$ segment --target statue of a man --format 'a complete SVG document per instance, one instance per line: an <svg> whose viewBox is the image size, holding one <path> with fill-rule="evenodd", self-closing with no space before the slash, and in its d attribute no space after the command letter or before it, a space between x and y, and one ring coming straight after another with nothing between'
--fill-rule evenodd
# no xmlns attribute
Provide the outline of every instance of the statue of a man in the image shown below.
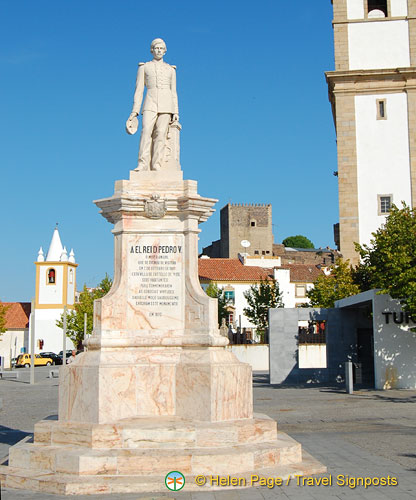
<svg viewBox="0 0 416 500"><path fill-rule="evenodd" d="M179 121L178 108L178 102L176 88L176 68L164 62L163 57L167 51L165 42L158 38L151 42L151 51L154 60L144 63L139 63L133 109L126 123L126 129L128 133L133 134L137 131L137 118L142 107L142 130L140 140L138 164L136 170L161 170L169 124L173 121ZM144 86L148 89L142 106L144 90Z"/></svg>

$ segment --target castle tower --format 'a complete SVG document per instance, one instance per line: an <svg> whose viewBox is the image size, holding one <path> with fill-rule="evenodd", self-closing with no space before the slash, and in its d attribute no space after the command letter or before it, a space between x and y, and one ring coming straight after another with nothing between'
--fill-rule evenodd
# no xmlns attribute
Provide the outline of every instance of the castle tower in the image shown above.
<svg viewBox="0 0 416 500"><path fill-rule="evenodd" d="M69 310L74 308L75 304L76 280L76 268L75 257L72 248L69 257L66 249L62 244L57 226L54 231L46 258L41 247L38 253L38 257L35 263L36 267L35 323L35 346L36 352L53 352L58 353L62 348L62 330L56 326L56 321L60 319L66 305ZM67 343L68 350L74 346L68 338Z"/></svg>
<svg viewBox="0 0 416 500"><path fill-rule="evenodd" d="M372 232L376 231L385 220L392 203L400 207L402 200L414 207L416 202L416 0L332 0L334 12L335 71L326 73L337 136L339 196L339 238L337 244L344 257L357 264L359 258L354 247L354 241L363 244L370 242Z"/></svg>
<svg viewBox="0 0 416 500"><path fill-rule="evenodd" d="M273 256L273 250L272 211L272 204L228 204L221 209L220 216L220 222L221 238L220 243L221 251L220 256L226 258L237 258L239 253L247 253L251 256ZM240 244L245 240L250 243L250 247L245 247Z"/></svg>

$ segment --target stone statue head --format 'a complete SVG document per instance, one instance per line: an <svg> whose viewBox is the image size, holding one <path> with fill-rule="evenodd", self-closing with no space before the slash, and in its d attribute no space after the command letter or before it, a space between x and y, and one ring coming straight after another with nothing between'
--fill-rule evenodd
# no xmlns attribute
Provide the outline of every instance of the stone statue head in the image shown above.
<svg viewBox="0 0 416 500"><path fill-rule="evenodd" d="M163 48L163 52L162 57L166 52L167 50L166 45L163 39L159 38L155 38L151 43L150 52L155 56L157 55L155 51L155 48L160 49L158 48ZM160 56L160 51L159 54Z"/></svg>

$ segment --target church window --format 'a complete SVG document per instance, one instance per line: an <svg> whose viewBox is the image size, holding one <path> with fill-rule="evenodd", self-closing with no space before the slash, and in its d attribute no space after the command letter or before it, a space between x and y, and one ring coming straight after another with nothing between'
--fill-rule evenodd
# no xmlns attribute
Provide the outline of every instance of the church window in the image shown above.
<svg viewBox="0 0 416 500"><path fill-rule="evenodd" d="M69 272L69 284L73 284L73 269L70 269Z"/></svg>
<svg viewBox="0 0 416 500"><path fill-rule="evenodd" d="M384 215L390 213L391 207L393 202L392 201L392 195L390 194L388 195L378 195L378 215Z"/></svg>
<svg viewBox="0 0 416 500"><path fill-rule="evenodd" d="M56 274L55 269L51 268L47 270L47 284L55 284L56 282Z"/></svg>
<svg viewBox="0 0 416 500"><path fill-rule="evenodd" d="M386 108L386 99L378 99L376 100L377 108L377 119L379 120L383 120L387 119Z"/></svg>
<svg viewBox="0 0 416 500"><path fill-rule="evenodd" d="M255 250L254 253L255 255L259 255L259 251L257 250Z"/></svg>
<svg viewBox="0 0 416 500"><path fill-rule="evenodd" d="M384 14L384 17L388 17L388 0L367 0L368 10L368 16L369 18L374 17L382 17L381 14L377 16L380 12ZM373 15L370 14L373 12Z"/></svg>
<svg viewBox="0 0 416 500"><path fill-rule="evenodd" d="M255 227L256 225L256 221L252 220L250 223L251 227Z"/></svg>
<svg viewBox="0 0 416 500"><path fill-rule="evenodd" d="M233 291L227 291L227 290L223 293L225 294L225 298L228 305L229 304L234 305L235 301L235 292Z"/></svg>

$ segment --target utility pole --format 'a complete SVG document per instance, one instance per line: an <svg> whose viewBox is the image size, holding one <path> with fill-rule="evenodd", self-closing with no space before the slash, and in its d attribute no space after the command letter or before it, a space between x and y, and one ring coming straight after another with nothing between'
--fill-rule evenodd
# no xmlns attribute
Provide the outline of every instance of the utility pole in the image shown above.
<svg viewBox="0 0 416 500"><path fill-rule="evenodd" d="M67 322L67 307L65 304L64 308L63 323L63 339L62 337L63 345L63 358L62 356L63 365L66 365L66 342Z"/></svg>
<svg viewBox="0 0 416 500"><path fill-rule="evenodd" d="M35 347L35 299L32 298L31 303L30 326L30 353L31 357L30 378L30 383L32 386L35 382L35 353L34 355Z"/></svg>

